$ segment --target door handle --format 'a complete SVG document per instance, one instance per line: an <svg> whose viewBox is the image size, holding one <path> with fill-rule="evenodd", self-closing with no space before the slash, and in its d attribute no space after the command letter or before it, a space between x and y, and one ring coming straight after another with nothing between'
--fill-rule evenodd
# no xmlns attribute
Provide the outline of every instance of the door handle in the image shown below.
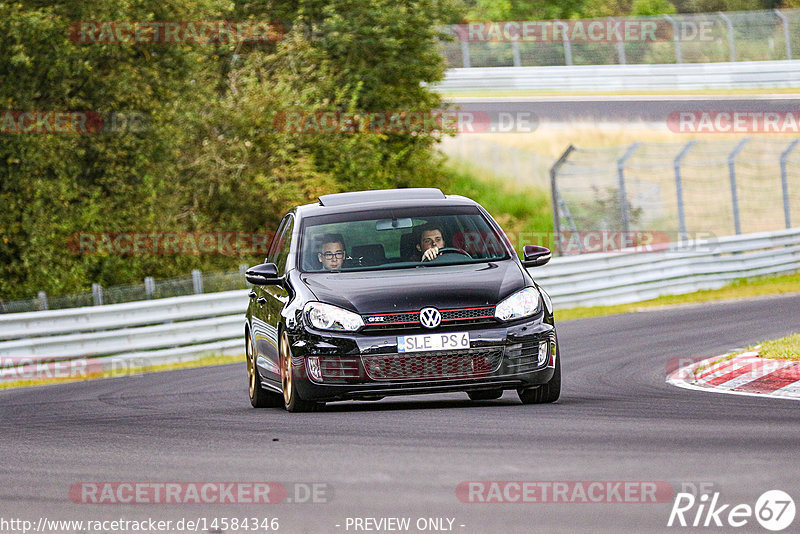
<svg viewBox="0 0 800 534"><path fill-rule="evenodd" d="M267 299L264 297L259 297L256 302L260 305L258 306L263 306L265 303L266 305Z"/></svg>
<svg viewBox="0 0 800 534"><path fill-rule="evenodd" d="M250 292L248 294L249 298L254 298L258 295L257 294L254 290L250 290Z"/></svg>

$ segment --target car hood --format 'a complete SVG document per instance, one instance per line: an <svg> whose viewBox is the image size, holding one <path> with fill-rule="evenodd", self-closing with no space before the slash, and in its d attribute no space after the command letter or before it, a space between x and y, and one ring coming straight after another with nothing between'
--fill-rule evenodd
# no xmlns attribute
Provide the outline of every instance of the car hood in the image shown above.
<svg viewBox="0 0 800 534"><path fill-rule="evenodd" d="M301 278L319 301L325 302L364 314L416 311L424 307L431 306L442 309L496 305L499 301L524 286L526 281L518 265L512 259L501 262L375 271L330 273L303 273Z"/></svg>

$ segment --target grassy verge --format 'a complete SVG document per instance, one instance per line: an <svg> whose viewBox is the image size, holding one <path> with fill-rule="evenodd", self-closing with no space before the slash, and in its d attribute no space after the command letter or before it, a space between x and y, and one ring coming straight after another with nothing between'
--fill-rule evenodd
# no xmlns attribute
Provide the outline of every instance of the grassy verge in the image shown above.
<svg viewBox="0 0 800 534"><path fill-rule="evenodd" d="M557 306L555 319L560 321L645 311L671 306L723 300L740 299L800 291L800 273L795 274L739 280L719 289L713 290L702 290L692 293L681 295L662 296L655 299L635 303L609 306L579 307L559 310Z"/></svg>
<svg viewBox="0 0 800 534"><path fill-rule="evenodd" d="M759 352L761 357L766 358L792 360L800 360L800 333L797 333L775 340L766 341L762 343Z"/></svg>
<svg viewBox="0 0 800 534"><path fill-rule="evenodd" d="M212 366L244 362L244 355L230 356L224 356L212 355L195 360L168 364L111 370L100 373L89 374L85 376L69 378L27 379L0 383L0 389L5 389L34 386L57 384L123 376L129 376L162 371Z"/></svg>
<svg viewBox="0 0 800 534"><path fill-rule="evenodd" d="M701 366L694 370L694 375L699 375L706 369L710 367L719 365L729 360L746 352L758 351L758 356L762 358L785 360L800 361L800 332L785 337L773 340L768 340L758 344L750 346L745 350L730 354L715 360L706 365Z"/></svg>

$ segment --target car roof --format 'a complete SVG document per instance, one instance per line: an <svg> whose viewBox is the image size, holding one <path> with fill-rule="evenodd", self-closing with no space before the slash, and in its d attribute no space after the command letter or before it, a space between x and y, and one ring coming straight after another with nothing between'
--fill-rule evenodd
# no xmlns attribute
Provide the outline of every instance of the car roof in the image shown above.
<svg viewBox="0 0 800 534"><path fill-rule="evenodd" d="M423 206L479 206L476 202L468 198L458 195L446 195L440 190L436 188L407 188L403 189L390 189L350 192L319 196L319 203L308 204L297 207L297 215L303 217L356 211Z"/></svg>
<svg viewBox="0 0 800 534"><path fill-rule="evenodd" d="M434 188L408 188L406 189L393 189L371 190L322 195L319 198L319 204L323 206L339 206L351 204L357 204L369 202L376 202L408 199L409 200L421 200L442 199L447 198L440 189Z"/></svg>

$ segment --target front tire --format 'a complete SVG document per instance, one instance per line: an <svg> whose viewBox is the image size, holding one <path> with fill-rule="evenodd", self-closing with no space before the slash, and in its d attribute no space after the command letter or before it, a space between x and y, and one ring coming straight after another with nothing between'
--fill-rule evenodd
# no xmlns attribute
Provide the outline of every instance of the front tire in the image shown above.
<svg viewBox="0 0 800 534"><path fill-rule="evenodd" d="M282 406L282 399L280 395L266 391L262 386L261 379L256 366L256 360L254 347L249 330L246 335L246 351L247 363L249 394L251 404L254 408L277 407Z"/></svg>
<svg viewBox="0 0 800 534"><path fill-rule="evenodd" d="M556 351L556 362L555 371L552 378L545 384L531 388L523 389L518 389L518 394L523 404L539 404L555 402L560 397L561 385L561 359L560 350L557 344Z"/></svg>
<svg viewBox="0 0 800 534"><path fill-rule="evenodd" d="M289 345L288 336L283 331L280 338L280 352L281 382L283 393L283 405L288 412L306 412L313 411L322 405L318 403L306 400L301 398L299 393L295 387L297 378L294 371L291 352Z"/></svg>

